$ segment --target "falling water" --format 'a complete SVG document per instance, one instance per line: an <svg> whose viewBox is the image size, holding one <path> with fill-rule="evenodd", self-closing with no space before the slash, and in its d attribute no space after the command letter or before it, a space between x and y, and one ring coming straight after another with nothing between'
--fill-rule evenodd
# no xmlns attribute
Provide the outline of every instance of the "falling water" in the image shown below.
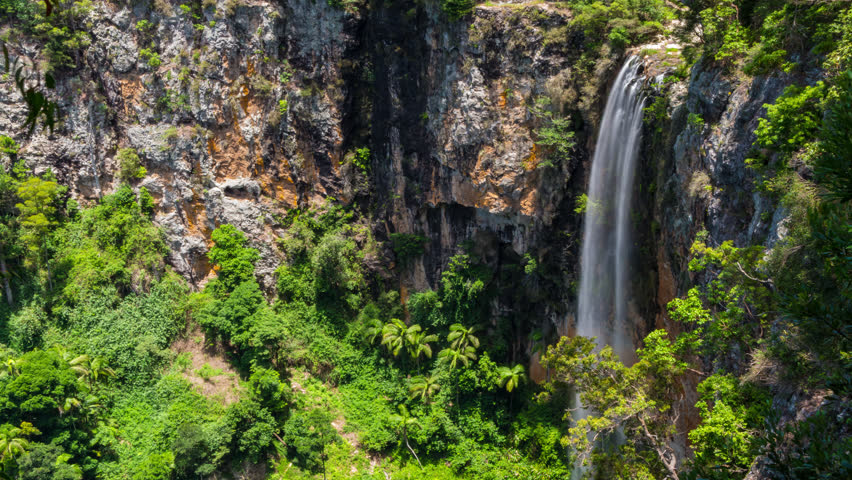
<svg viewBox="0 0 852 480"><path fill-rule="evenodd" d="M603 115L593 159L585 212L585 229L582 246L577 326L577 335L597 337L599 344L612 346L624 361L630 361L633 354L633 344L626 320L629 285L629 264L631 246L630 219L634 172L640 143L644 97L641 92L642 78L639 74L641 63L636 57L631 57L622 68L613 86Z"/></svg>
<svg viewBox="0 0 852 480"><path fill-rule="evenodd" d="M585 229L582 246L576 335L596 337L599 345L611 345L622 361L632 363L634 355L632 337L626 320L629 289L629 264L631 244L630 219L634 172L640 142L644 99L641 90L643 78L639 75L641 64L637 57L631 57L621 69L609 95L602 120L592 162L584 223ZM577 398L578 409L574 412L575 421L587 417L590 412L580 406ZM579 466L572 474L572 479L580 478L585 469Z"/></svg>

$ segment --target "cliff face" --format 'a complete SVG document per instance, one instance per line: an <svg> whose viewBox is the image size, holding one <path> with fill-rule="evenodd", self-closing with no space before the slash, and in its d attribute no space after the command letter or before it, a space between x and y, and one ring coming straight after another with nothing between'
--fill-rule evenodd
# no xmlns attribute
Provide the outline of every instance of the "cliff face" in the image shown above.
<svg viewBox="0 0 852 480"><path fill-rule="evenodd" d="M399 275L407 289L433 288L443 267L462 241L474 239L495 269L529 252L552 263L549 304L539 310L555 326L563 326L572 294L564 288L574 277L572 242L558 240L577 234L579 223L572 201L582 190L584 169L606 83L617 66L617 55L609 54L592 77L573 74L583 45L583 33L568 30L569 14L549 5L478 7L468 22L448 22L437 2L413 8L391 5L340 9L321 2L220 2L214 7L185 13L175 5L155 9L97 3L85 19L92 42L74 70L63 72L58 89L63 123L53 136L41 132L30 138L18 137L22 154L38 172L50 168L82 203L93 200L117 187L118 150L135 148L149 174L136 185L150 190L158 204L156 222L163 226L171 246L173 267L197 285L210 273L205 258L210 233L218 224L231 223L247 233L264 257L258 270L267 289L273 286L272 272L281 259L273 244L279 220L288 209L318 204L328 197L372 209L376 233L383 239L390 232L419 233L431 239L424 257ZM529 105L542 96L550 99L556 111L575 118L578 146L570 159L560 159L553 168L535 168L548 157L533 141L543 120L530 114ZM25 111L12 87L0 91L0 129L11 134L22 123ZM369 179L346 159L360 146L373 151ZM35 53L38 46L24 44L22 48Z"/></svg>
<svg viewBox="0 0 852 480"><path fill-rule="evenodd" d="M507 293L495 300L494 311L524 317L519 335L539 327L548 336L571 331L581 215L575 211L575 198L583 192L606 90L625 54L603 51L589 69L584 32L571 30L569 13L550 4L479 6L466 21L449 22L436 1L411 7L400 3L334 7L324 1L223 1L189 12L165 3L158 10L98 2L85 20L92 41L76 69L62 74L58 92L64 121L55 133L16 138L23 146L21 153L38 172L50 168L82 203L93 200L117 187L118 149L135 148L149 174L136 185L150 190L157 203L156 221L167 232L173 267L197 285L211 272L205 258L212 229L227 222L245 231L263 257L258 270L265 288L274 288L273 270L283 259L273 243L286 210L320 204L329 196L369 211L375 235L384 240L392 232L417 233L429 238L425 255L393 277L407 291L435 288L441 271L462 242L472 239L478 254L497 271L519 263L524 253L538 259L540 272L534 284L498 286ZM665 326L665 304L686 289L689 247L697 231L705 227L714 241L733 239L739 244L776 239L784 212L756 193L745 162L762 105L778 96L791 79L776 77L740 81L699 63L688 80L672 84L658 94L670 97L670 119L646 127L635 204L644 221L636 222L639 257L636 264L636 341L654 325ZM577 144L569 158L556 158L536 144L536 131L546 122L529 108L545 96L554 112L572 119ZM7 81L0 90L0 131L17 132L26 111ZM356 149L369 146L372 159L366 175L349 160ZM656 58L646 59L649 78L672 71ZM703 125L686 121L689 113L702 115ZM538 168L544 160L555 166Z"/></svg>

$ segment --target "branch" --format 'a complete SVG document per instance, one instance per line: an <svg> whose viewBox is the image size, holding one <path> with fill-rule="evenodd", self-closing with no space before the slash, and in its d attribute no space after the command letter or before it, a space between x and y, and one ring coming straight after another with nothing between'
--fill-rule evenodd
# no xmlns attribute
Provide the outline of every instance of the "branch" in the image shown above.
<svg viewBox="0 0 852 480"><path fill-rule="evenodd" d="M762 280L754 277L745 272L742 266L739 262L735 263L739 272L748 279L761 284L765 285L769 288L775 293L775 287L774 282L768 279L766 280Z"/></svg>

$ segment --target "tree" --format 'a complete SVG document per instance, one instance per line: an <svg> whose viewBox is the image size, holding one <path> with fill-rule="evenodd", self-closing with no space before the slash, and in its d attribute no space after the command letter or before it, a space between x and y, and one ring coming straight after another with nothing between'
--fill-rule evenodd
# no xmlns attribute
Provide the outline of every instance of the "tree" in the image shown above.
<svg viewBox="0 0 852 480"><path fill-rule="evenodd" d="M129 183L133 180L142 178L147 174L147 170L142 165L139 157L135 149L131 148L122 148L117 152L116 157L119 164L119 169L116 176L122 183Z"/></svg>
<svg viewBox="0 0 852 480"><path fill-rule="evenodd" d="M472 266L469 255L456 255L451 257L447 269L442 273L441 282L441 290L442 306L446 313L444 317L450 321L457 323L471 322L476 323L482 312L488 309L483 307L485 284L485 274Z"/></svg>
<svg viewBox="0 0 852 480"><path fill-rule="evenodd" d="M645 348L638 350L639 361L631 367L625 366L609 345L598 350L595 340L583 337L562 337L557 345L549 347L542 359L542 365L551 370L551 380L545 387L552 391L559 384L574 386L579 393L580 400L585 408L591 411L589 415L576 421L562 442L573 447L582 460L595 455L595 467L602 478L612 478L614 470L625 469L632 464L639 463L661 476L668 476L675 480L679 479L677 457L673 446L674 426L669 403L674 396L673 379L685 371L684 364L671 360L672 345L663 329L651 333L645 340ZM614 451L601 446L599 441L607 438L620 431L626 439L623 448Z"/></svg>
<svg viewBox="0 0 852 480"><path fill-rule="evenodd" d="M429 403L431 397L440 390L441 386L438 382L436 377L432 375L426 376L418 376L411 379L409 390L409 396L413 399L418 398L425 403Z"/></svg>
<svg viewBox="0 0 852 480"><path fill-rule="evenodd" d="M415 458L421 468L423 467L416 453L410 444L408 434L410 429L420 425L417 419L411 416L407 408L403 405L399 405L398 409L399 413L390 416L389 420L394 426L395 430L400 437L400 443L405 443L406 446Z"/></svg>
<svg viewBox="0 0 852 480"><path fill-rule="evenodd" d="M227 292L233 291L237 286L254 277L254 264L260 258L257 250L246 246L247 241L243 233L230 224L225 224L214 230L211 236L214 245L208 253L208 258L218 269L217 275L218 281Z"/></svg>
<svg viewBox="0 0 852 480"><path fill-rule="evenodd" d="M40 431L27 422L21 422L20 427L11 427L0 429L0 461L5 462L13 457L21 454L25 451L29 444L25 437L36 435L40 435Z"/></svg>
<svg viewBox="0 0 852 480"><path fill-rule="evenodd" d="M15 205L20 213L18 220L23 232L22 238L39 269L44 262L45 253L45 241L51 226L56 225L56 221L53 217L56 210L53 203L60 189L56 182L49 180L44 180L38 177L31 177L18 186L17 193L22 202ZM50 283L50 275L48 271L48 280Z"/></svg>
<svg viewBox="0 0 852 480"><path fill-rule="evenodd" d="M438 336L427 332L421 329L420 325L413 325L406 330L405 336L407 344L407 349L410 356L416 363L419 367L420 356L424 356L428 358L432 358L432 349L428 342L437 342Z"/></svg>
<svg viewBox="0 0 852 480"><path fill-rule="evenodd" d="M382 338L383 329L384 325L379 318L370 318L365 321L366 325L363 331L363 339L368 343L366 344L372 345Z"/></svg>
<svg viewBox="0 0 852 480"><path fill-rule="evenodd" d="M480 344L479 339L472 334L476 331L476 327L465 328L462 324L456 324L450 325L450 332L448 336L448 340L452 348L463 350L472 345L474 348L478 348Z"/></svg>
<svg viewBox="0 0 852 480"><path fill-rule="evenodd" d="M29 442L25 437L40 435L40 431L27 422L21 422L20 427L14 427L8 424L0 426L0 474L7 478L12 478L11 473L15 468L15 458L24 454L29 446Z"/></svg>
<svg viewBox="0 0 852 480"><path fill-rule="evenodd" d="M499 385L504 388L510 393L526 380L525 368L521 364L517 364L512 367L499 367L498 372L500 376Z"/></svg>
<svg viewBox="0 0 852 480"><path fill-rule="evenodd" d="M462 349L448 348L443 349L439 354L439 360L447 364L451 369L455 369L459 362L465 366L468 366L471 361L477 358L474 347L468 346Z"/></svg>
<svg viewBox="0 0 852 480"><path fill-rule="evenodd" d="M382 345L385 345L394 356L398 356L398 355L406 345L406 335L407 327L400 319L391 319L391 321L384 326L382 330Z"/></svg>

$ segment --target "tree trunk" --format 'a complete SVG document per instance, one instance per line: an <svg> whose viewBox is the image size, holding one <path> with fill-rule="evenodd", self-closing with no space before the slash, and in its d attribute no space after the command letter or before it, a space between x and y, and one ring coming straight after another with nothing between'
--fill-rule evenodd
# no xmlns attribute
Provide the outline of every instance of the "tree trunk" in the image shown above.
<svg viewBox="0 0 852 480"><path fill-rule="evenodd" d="M9 277L9 273L7 269L4 256L0 253L0 277L2 277L3 281L6 300L10 307L13 306L14 301L13 294L10 286Z"/></svg>
<svg viewBox="0 0 852 480"><path fill-rule="evenodd" d="M419 465L421 469L423 468L421 463L418 457L413 449L410 445L407 438L407 435L404 435L406 445L415 458Z"/></svg>

